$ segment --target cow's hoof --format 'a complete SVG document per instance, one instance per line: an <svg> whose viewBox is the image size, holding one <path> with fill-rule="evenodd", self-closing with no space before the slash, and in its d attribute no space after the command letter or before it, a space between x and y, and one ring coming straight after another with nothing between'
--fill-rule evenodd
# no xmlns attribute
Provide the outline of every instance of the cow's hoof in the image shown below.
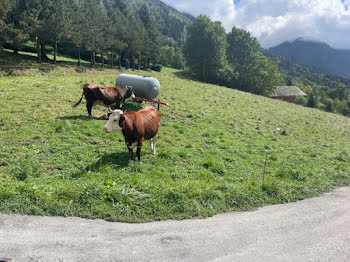
<svg viewBox="0 0 350 262"><path fill-rule="evenodd" d="M128 164L129 166L133 166L133 161L131 159Z"/></svg>

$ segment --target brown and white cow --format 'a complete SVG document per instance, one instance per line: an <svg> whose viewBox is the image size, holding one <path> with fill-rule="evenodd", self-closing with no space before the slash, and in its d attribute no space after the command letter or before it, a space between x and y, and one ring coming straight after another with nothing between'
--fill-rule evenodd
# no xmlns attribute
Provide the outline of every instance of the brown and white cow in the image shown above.
<svg viewBox="0 0 350 262"><path fill-rule="evenodd" d="M93 84L85 84L83 87L83 91L82 95L80 99L73 107L78 106L82 100L83 96L85 96L87 110L90 117L93 115L91 111L93 106L97 104L102 104L108 106L113 105L117 108L121 108L123 105L126 99L130 97L135 98L132 87L121 88L116 86L112 87L107 87L99 85Z"/></svg>
<svg viewBox="0 0 350 262"><path fill-rule="evenodd" d="M136 145L137 148L136 153L137 153L138 161L141 162L141 151L143 140L150 140L151 150L151 154L156 154L155 143L156 145L156 135L158 131L160 119L157 110L153 106L149 106L145 108L138 111L123 112L123 111L117 109L110 113L109 114L109 120L103 128L104 131L108 133L113 132L121 132L124 136L126 145L129 151L129 165L133 165L133 149Z"/></svg>

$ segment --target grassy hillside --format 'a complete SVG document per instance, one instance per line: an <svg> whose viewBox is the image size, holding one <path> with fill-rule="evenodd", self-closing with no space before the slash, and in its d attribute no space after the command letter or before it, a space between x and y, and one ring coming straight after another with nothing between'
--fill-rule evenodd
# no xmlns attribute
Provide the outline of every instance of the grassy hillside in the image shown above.
<svg viewBox="0 0 350 262"><path fill-rule="evenodd" d="M127 166L128 154L121 134L107 134L103 132L105 108L99 107L93 109L94 119L88 119L84 103L75 108L71 107L81 96L83 83L91 82L112 86L120 71L107 70L82 73L62 71L56 69L43 75L0 78L0 211L28 214L74 216L120 221L138 222L173 218L204 217L230 210L244 210L254 207L292 201L320 194L337 186L350 184L350 119L340 116L234 90L185 79L171 72L158 73L130 71L128 73L148 74L158 78L161 84L160 99L169 103L169 107L160 107L161 125L158 137L156 157L149 153L149 142L144 143L142 165ZM128 102L126 108L130 110L145 106Z"/></svg>

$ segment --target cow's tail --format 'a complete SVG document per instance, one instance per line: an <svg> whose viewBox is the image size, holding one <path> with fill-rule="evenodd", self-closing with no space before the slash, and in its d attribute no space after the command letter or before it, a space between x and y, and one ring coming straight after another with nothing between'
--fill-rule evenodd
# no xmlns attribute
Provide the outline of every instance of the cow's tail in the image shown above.
<svg viewBox="0 0 350 262"><path fill-rule="evenodd" d="M83 92L81 97L79 101L75 104L72 106L74 107L78 106L81 102L84 95L84 89L85 89L87 85L86 83L83 87Z"/></svg>
<svg viewBox="0 0 350 262"><path fill-rule="evenodd" d="M81 102L84 94L84 91L79 101L75 104L72 106L74 107L78 106Z"/></svg>

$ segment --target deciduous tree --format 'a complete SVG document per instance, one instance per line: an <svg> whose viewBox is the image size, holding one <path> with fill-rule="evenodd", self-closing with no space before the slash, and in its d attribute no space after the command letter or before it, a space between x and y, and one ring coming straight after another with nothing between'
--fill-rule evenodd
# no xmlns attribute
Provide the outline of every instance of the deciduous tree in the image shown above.
<svg viewBox="0 0 350 262"><path fill-rule="evenodd" d="M227 63L226 52L226 48L227 44L225 31L220 22L212 22L208 16L200 15L188 26L187 37L184 49L187 65L193 73L197 75L202 81L216 82L218 79L218 72Z"/></svg>

